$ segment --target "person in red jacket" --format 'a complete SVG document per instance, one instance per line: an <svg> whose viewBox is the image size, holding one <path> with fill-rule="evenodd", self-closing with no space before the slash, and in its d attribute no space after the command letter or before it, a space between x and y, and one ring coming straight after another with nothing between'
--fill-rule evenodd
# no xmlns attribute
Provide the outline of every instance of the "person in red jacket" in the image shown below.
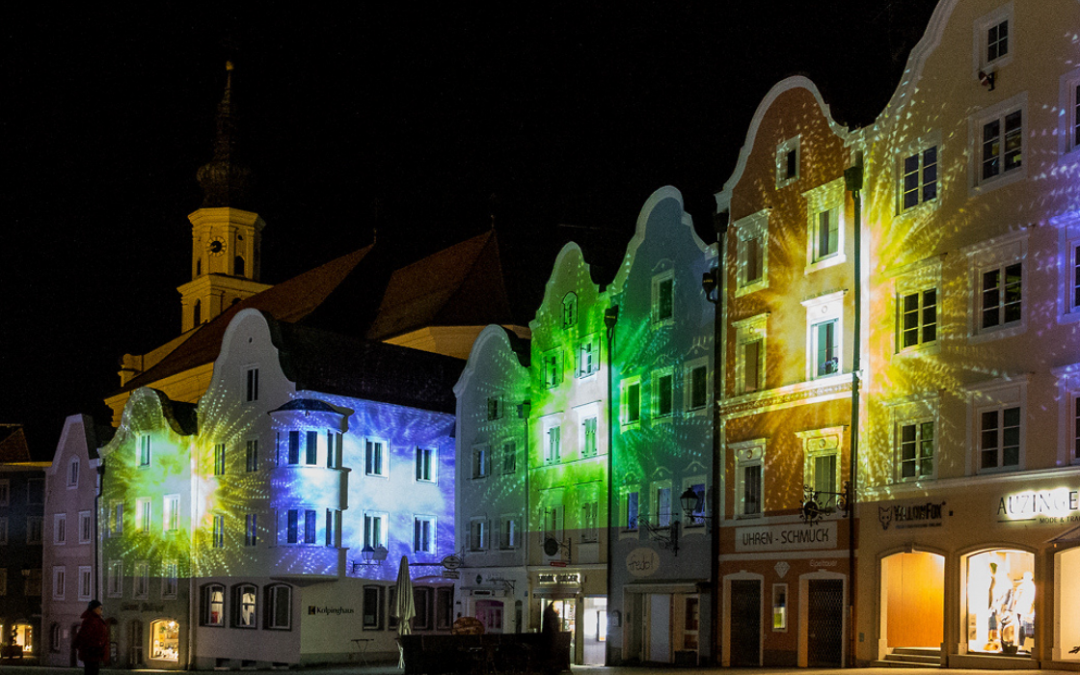
<svg viewBox="0 0 1080 675"><path fill-rule="evenodd" d="M86 611L81 615L82 623L76 636L75 643L79 659L84 663L85 675L97 675L102 664L109 665L109 630L108 626L102 617L102 604L97 600L91 600Z"/></svg>

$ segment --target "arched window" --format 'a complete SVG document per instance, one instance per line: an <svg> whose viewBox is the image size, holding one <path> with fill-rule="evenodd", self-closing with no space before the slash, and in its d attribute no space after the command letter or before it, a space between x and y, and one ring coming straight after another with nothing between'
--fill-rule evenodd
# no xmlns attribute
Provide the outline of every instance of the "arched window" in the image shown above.
<svg viewBox="0 0 1080 675"><path fill-rule="evenodd" d="M234 276L244 276L245 272L245 259L241 256L236 256L234 260Z"/></svg>
<svg viewBox="0 0 1080 675"><path fill-rule="evenodd" d="M193 326L198 326L201 322L201 301L196 301L193 308Z"/></svg>
<svg viewBox="0 0 1080 675"><path fill-rule="evenodd" d="M250 584L240 584L233 588L233 617L232 626L238 628L256 628L257 592L257 586Z"/></svg>
<svg viewBox="0 0 1080 675"><path fill-rule="evenodd" d="M265 627L269 629L286 630L291 629L291 587L284 584L276 584L266 587L266 608Z"/></svg>
<svg viewBox="0 0 1080 675"><path fill-rule="evenodd" d="M201 614L201 625L223 627L225 624L225 587L220 584L208 584L202 587Z"/></svg>
<svg viewBox="0 0 1080 675"><path fill-rule="evenodd" d="M59 623L53 623L50 625L49 636L50 634L49 647L50 651L54 653L59 653L61 650L61 631Z"/></svg>
<svg viewBox="0 0 1080 675"><path fill-rule="evenodd" d="M155 660L179 662L179 623L172 619L162 619L151 622L150 626L151 636L151 650L150 659Z"/></svg>

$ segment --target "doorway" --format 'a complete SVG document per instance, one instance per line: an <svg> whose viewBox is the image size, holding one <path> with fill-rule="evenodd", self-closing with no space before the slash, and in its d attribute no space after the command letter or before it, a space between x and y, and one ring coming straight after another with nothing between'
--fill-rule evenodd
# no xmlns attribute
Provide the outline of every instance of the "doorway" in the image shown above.
<svg viewBox="0 0 1080 675"><path fill-rule="evenodd" d="M731 667L761 666L761 581L748 579L730 581L730 641L729 650Z"/></svg>
<svg viewBox="0 0 1080 675"><path fill-rule="evenodd" d="M843 667L843 616L844 582L840 579L810 579L808 586L807 665L811 667Z"/></svg>
<svg viewBox="0 0 1080 675"><path fill-rule="evenodd" d="M923 648L940 649L943 639L944 593L944 556L928 552L896 553L881 560L881 579L882 633L888 653L898 648Z"/></svg>
<svg viewBox="0 0 1080 675"><path fill-rule="evenodd" d="M607 596L596 596L584 598L583 621L583 665L605 665L605 652L607 621Z"/></svg>

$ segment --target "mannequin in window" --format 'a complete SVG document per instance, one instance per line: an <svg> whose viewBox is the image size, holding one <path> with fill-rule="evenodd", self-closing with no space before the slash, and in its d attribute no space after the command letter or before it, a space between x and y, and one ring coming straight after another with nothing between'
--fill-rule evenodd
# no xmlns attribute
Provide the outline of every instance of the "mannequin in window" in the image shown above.
<svg viewBox="0 0 1080 675"><path fill-rule="evenodd" d="M1011 609L1016 618L1020 633L1017 637L1017 642L1021 649L1028 651L1033 650L1034 634L1034 618L1035 586L1032 573L1028 570L1017 583L1013 592Z"/></svg>

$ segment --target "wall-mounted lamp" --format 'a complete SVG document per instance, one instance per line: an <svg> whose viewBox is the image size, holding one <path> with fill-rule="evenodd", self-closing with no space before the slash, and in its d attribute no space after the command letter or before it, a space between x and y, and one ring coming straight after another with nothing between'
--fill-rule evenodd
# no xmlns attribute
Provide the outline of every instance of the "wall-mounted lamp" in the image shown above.
<svg viewBox="0 0 1080 675"><path fill-rule="evenodd" d="M978 74L980 84L983 86L988 87L988 91L993 91L995 88L996 72L992 71L991 72L981 71Z"/></svg>
<svg viewBox="0 0 1080 675"><path fill-rule="evenodd" d="M715 267L710 270L702 274L702 288L708 301L715 304L719 301L719 267Z"/></svg>
<svg viewBox="0 0 1080 675"><path fill-rule="evenodd" d="M700 494L691 487L689 487L680 495L679 499L682 510L693 524L702 523L707 520L711 520L711 517L704 515L705 494Z"/></svg>
<svg viewBox="0 0 1080 675"><path fill-rule="evenodd" d="M388 553L388 549L380 545L374 548L369 544L366 544L361 550L361 555L362 561L353 561L352 565L354 573L357 566L372 565L380 565L387 559Z"/></svg>

